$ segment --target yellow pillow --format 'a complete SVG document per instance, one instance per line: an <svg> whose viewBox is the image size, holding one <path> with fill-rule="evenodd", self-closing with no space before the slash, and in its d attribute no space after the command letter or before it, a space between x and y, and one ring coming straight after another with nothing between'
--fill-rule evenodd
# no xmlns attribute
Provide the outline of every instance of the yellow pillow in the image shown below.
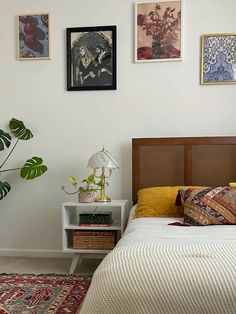
<svg viewBox="0 0 236 314"><path fill-rule="evenodd" d="M149 217L184 217L184 206L176 206L176 199L179 189L184 188L184 186L164 186L162 187L157 187L145 188L138 191L137 195L138 197L137 208L134 215L134 218ZM194 188L199 188L199 186L191 186Z"/></svg>
<svg viewBox="0 0 236 314"><path fill-rule="evenodd" d="M179 189L183 188L183 186L165 186L163 187L157 187L145 188L138 191L137 195L138 197L137 208L134 215L134 218L149 217L184 217L184 211L183 206L177 206L175 205L177 194Z"/></svg>

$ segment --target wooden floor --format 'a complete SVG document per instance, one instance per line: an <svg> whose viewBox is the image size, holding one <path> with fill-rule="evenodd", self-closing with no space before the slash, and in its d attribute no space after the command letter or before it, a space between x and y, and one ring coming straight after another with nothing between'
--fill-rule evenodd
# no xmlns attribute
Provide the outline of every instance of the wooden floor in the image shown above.
<svg viewBox="0 0 236 314"><path fill-rule="evenodd" d="M0 273L33 273L37 274L44 273L62 273L64 274L69 272L70 265L72 260L65 258L61 259L55 258L32 258L10 257L0 257ZM82 264L78 265L76 269L75 274L93 274L93 273L101 261L101 259L84 259Z"/></svg>

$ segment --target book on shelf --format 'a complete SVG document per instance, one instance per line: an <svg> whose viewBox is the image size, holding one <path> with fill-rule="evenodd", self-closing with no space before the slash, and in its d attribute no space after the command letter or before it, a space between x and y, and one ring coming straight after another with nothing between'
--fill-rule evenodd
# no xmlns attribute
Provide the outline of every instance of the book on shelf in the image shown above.
<svg viewBox="0 0 236 314"><path fill-rule="evenodd" d="M109 224L99 224L85 223L80 223L79 226L84 227L108 227L111 225Z"/></svg>

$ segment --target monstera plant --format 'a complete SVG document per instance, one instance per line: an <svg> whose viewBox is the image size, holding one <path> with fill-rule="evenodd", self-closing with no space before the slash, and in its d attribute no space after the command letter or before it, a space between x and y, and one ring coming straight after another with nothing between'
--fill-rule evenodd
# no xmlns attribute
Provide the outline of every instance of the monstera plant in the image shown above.
<svg viewBox="0 0 236 314"><path fill-rule="evenodd" d="M43 158L35 156L27 160L22 167L8 169L4 168L7 161L13 152L16 146L21 140L26 141L34 137L30 130L26 128L23 122L14 118L12 118L9 123L9 130L11 130L7 132L0 129L0 151L7 149L10 149L9 153L8 153L6 157L0 165L0 176L5 172L11 171L15 171L20 170L20 177L27 180L31 180L36 178L40 176L47 171L47 167L43 163ZM11 189L11 185L7 182L0 181L0 200L2 200L8 193ZM10 147L12 146L11 150Z"/></svg>

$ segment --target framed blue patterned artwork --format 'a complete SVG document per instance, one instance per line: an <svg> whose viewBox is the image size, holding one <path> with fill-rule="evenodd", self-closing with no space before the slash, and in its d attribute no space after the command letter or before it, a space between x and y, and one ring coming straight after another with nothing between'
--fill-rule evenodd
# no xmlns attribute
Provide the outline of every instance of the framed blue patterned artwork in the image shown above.
<svg viewBox="0 0 236 314"><path fill-rule="evenodd" d="M201 85L224 84L236 84L236 33L223 33L221 34L206 34L202 35L201 42Z"/></svg>

